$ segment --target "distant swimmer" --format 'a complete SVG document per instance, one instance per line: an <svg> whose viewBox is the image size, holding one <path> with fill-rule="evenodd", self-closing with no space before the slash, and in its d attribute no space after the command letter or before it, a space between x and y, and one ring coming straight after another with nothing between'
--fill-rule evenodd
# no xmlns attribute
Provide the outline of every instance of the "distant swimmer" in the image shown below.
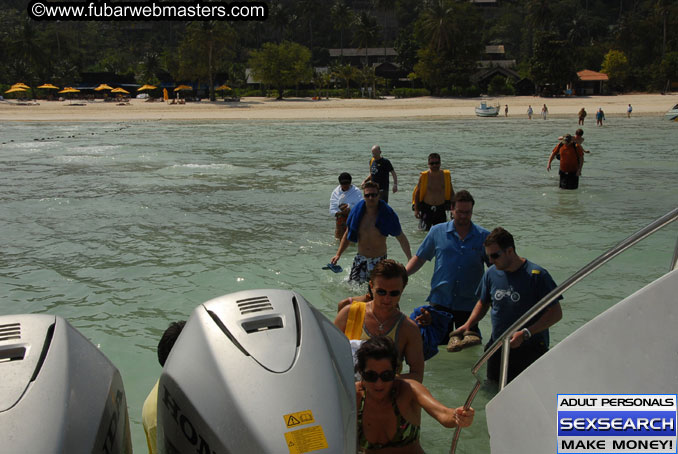
<svg viewBox="0 0 678 454"><path fill-rule="evenodd" d="M578 123L579 125L583 125L584 123L584 121L587 115L587 113L584 107L582 107L578 114Z"/></svg>
<svg viewBox="0 0 678 454"><path fill-rule="evenodd" d="M528 119L532 120L533 111L533 107L532 109L531 105L528 105L527 113L528 117Z"/></svg>
<svg viewBox="0 0 678 454"><path fill-rule="evenodd" d="M349 173L343 172L338 176L339 184L333 191L331 195L329 207L330 215L335 216L335 238L341 239L346 229L346 221L351 209L359 202L363 199L361 191L354 185L352 185L352 178Z"/></svg>
<svg viewBox="0 0 678 454"><path fill-rule="evenodd" d="M441 158L439 154L434 152L428 155L428 162L429 170L421 172L418 182L414 189L412 202L415 218L420 219L423 228L428 231L434 225L447 221L446 210L450 209L452 199L454 195L454 191L451 180L451 174L449 170L441 170Z"/></svg>
<svg viewBox="0 0 678 454"><path fill-rule="evenodd" d="M566 134L563 139L553 150L549 158L546 171L550 171L553 159L560 155L560 166L559 170L560 182L559 187L562 189L572 190L578 188L579 178L584 163L583 148L575 142L573 137L569 134Z"/></svg>
<svg viewBox="0 0 678 454"><path fill-rule="evenodd" d="M579 145L583 144L584 140L583 136L584 132L583 129L580 128L575 131L574 141ZM583 145L582 148L582 149L584 153L590 153L590 151L583 148Z"/></svg>
<svg viewBox="0 0 678 454"><path fill-rule="evenodd" d="M630 118L631 116L631 112L632 114L633 109L631 105L632 104L628 104L627 111L627 118Z"/></svg>
<svg viewBox="0 0 678 454"><path fill-rule="evenodd" d="M393 193L396 193L398 189L397 176L395 171L390 161L381 155L382 152L379 145L374 145L371 150L372 156L373 156L369 163L370 169L370 173L363 183L369 181L376 182L379 186L381 200L388 203L389 197L389 173L393 178Z"/></svg>
<svg viewBox="0 0 678 454"><path fill-rule="evenodd" d="M603 121L605 120L605 116L603 111L601 106L601 108L599 108L596 114L596 118L597 126L603 126Z"/></svg>
<svg viewBox="0 0 678 454"><path fill-rule="evenodd" d="M505 117L509 116L508 115L508 110L509 112L508 105L507 103L505 106L504 113L505 113Z"/></svg>
<svg viewBox="0 0 678 454"><path fill-rule="evenodd" d="M411 251L409 242L402 229L397 215L391 207L379 197L379 185L371 180L363 184L363 196L364 200L359 202L351 211L347 220L347 229L342 238L337 252L329 263L336 264L351 242L358 242L358 254L355 256L350 274L349 280L359 284L367 282L371 271L377 263L387 257L387 246L386 242L387 236L395 236L408 260L411 258Z"/></svg>
<svg viewBox="0 0 678 454"><path fill-rule="evenodd" d="M576 144L582 145L585 139L583 137L583 133L584 135L583 129L580 128L575 131L575 135L573 139ZM560 136L559 138L558 136L558 141L563 141L565 137L566 136ZM585 153L590 153L590 151L585 149L583 149L584 154Z"/></svg>
<svg viewBox="0 0 678 454"><path fill-rule="evenodd" d="M546 120L548 113L548 109L546 105L547 104L543 104L543 106L541 110L541 114L543 119Z"/></svg>

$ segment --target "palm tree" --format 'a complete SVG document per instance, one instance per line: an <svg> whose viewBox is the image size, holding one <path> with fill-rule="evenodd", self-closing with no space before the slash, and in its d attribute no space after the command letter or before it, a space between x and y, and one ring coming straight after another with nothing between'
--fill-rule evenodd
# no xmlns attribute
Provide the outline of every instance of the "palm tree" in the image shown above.
<svg viewBox="0 0 678 454"><path fill-rule="evenodd" d="M661 57L664 58L666 54L667 29L667 25L669 13L668 5L667 5L665 0L657 0L656 7L658 12L662 17L663 27L662 50Z"/></svg>
<svg viewBox="0 0 678 454"><path fill-rule="evenodd" d="M551 8L551 0L528 0L527 5L527 17L528 23L532 25L535 28L542 31L547 31L552 28L553 20L553 12Z"/></svg>
<svg viewBox="0 0 678 454"><path fill-rule="evenodd" d="M376 84L377 76L376 78L375 68L371 67L363 67L359 72L359 76L361 80L364 84L366 88L368 87L372 87L371 97L376 96Z"/></svg>
<svg viewBox="0 0 678 454"><path fill-rule="evenodd" d="M154 52L147 52L144 56L141 65L141 78L144 83L150 83L154 81L156 77L156 75L161 69L160 59L158 53Z"/></svg>
<svg viewBox="0 0 678 454"><path fill-rule="evenodd" d="M421 16L421 30L424 39L434 46L437 52L444 51L452 46L453 36L452 30L454 21L453 19L454 11L453 6L449 4L447 0L433 0L428 2Z"/></svg>
<svg viewBox="0 0 678 454"><path fill-rule="evenodd" d="M346 97L350 99L350 80L355 78L357 74L357 69L350 65L341 65L335 68L334 68L332 72L334 76L343 80L344 80L346 88Z"/></svg>
<svg viewBox="0 0 678 454"><path fill-rule="evenodd" d="M214 78L218 67L223 68L228 64L228 60L233 56L233 44L236 38L232 28L228 23L217 21L204 21L202 22L193 22L187 27L185 39L182 43L180 49L180 72L184 79L194 78L203 80L207 79L209 90L210 101L215 101Z"/></svg>
<svg viewBox="0 0 678 454"><path fill-rule="evenodd" d="M28 82L31 87L32 96L36 95L33 88L38 80L38 74L41 67L44 67L47 60L46 55L41 48L38 43L36 22L27 17L19 22L11 35L8 36L12 52L11 58L14 60L15 64L9 66L13 69L12 76L17 80Z"/></svg>
<svg viewBox="0 0 678 454"><path fill-rule="evenodd" d="M369 66L368 48L373 44L378 33L379 27L375 18L366 12L362 12L359 19L354 39L359 49L365 49L366 62L364 66Z"/></svg>
<svg viewBox="0 0 678 454"><path fill-rule="evenodd" d="M337 0L331 8L331 15L334 29L340 31L340 45L341 51L340 60L340 64L343 64L343 45L344 31L356 23L356 14L352 9L345 4L343 0Z"/></svg>
<svg viewBox="0 0 678 454"><path fill-rule="evenodd" d="M275 1L270 3L268 10L270 11L266 22L272 31L273 39L276 43L280 43L285 37L287 25L288 27L290 20L290 16L279 1Z"/></svg>
<svg viewBox="0 0 678 454"><path fill-rule="evenodd" d="M387 28L386 25L388 12L394 8L396 4L396 0L373 0L375 8L383 10L383 18L382 16L383 24L383 37L384 57L386 57Z"/></svg>

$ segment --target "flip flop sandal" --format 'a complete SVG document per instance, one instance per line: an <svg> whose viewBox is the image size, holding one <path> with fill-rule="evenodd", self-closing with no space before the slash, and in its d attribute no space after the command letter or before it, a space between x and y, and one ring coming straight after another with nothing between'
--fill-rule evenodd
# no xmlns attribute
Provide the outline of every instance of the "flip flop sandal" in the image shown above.
<svg viewBox="0 0 678 454"><path fill-rule="evenodd" d="M465 332L463 339L460 344L460 348L462 349L481 344L482 341L478 333L472 332Z"/></svg>
<svg viewBox="0 0 678 454"><path fill-rule="evenodd" d="M461 334L457 335L455 335L451 336L449 340L446 348L448 352L455 352L459 351L463 348L461 345L463 341L463 338Z"/></svg>

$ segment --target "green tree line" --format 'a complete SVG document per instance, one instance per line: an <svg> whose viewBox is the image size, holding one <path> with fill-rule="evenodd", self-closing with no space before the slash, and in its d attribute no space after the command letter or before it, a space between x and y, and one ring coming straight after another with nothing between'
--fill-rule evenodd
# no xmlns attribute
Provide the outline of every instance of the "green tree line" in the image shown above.
<svg viewBox="0 0 678 454"><path fill-rule="evenodd" d="M132 22L34 21L27 15L28 0L1 0L0 9L0 83L9 84L20 81L33 86L48 82L62 85L77 82L82 72L113 72L142 83L156 84L166 79L184 83L208 84L213 99L215 83L226 83L234 87L245 87L245 68L251 67L255 76L282 96L285 89L304 83L328 88L328 76L314 75L312 67L333 65L332 78L349 95L351 86L376 86L377 82L366 52L367 68L349 67L342 58L331 62L328 49L395 47L398 53L396 60L413 81L436 95L472 86L471 78L487 44L503 44L507 59L516 60L518 73L533 80L537 86L549 83L561 88L575 79L577 70L586 69L608 72L611 90L662 90L669 81L678 82L678 2L674 0L498 0L496 6L480 6L465 0L273 0L268 3L268 17L266 21L236 22L209 21L197 22L165 21Z"/></svg>

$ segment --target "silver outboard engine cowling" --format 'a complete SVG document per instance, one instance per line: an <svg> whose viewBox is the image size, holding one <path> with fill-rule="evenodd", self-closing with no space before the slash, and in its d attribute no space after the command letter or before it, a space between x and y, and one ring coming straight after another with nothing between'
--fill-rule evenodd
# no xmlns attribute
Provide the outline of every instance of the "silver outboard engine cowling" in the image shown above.
<svg viewBox="0 0 678 454"><path fill-rule="evenodd" d="M254 290L235 293L210 300L195 309L174 346L165 365L159 382L158 401L158 451L167 454L187 453L224 454L271 453L356 453L356 409L353 364L350 345L345 336L330 321L295 292L282 290Z"/></svg>
<svg viewBox="0 0 678 454"><path fill-rule="evenodd" d="M0 316L0 451L8 453L65 453L128 454L132 452L127 406L122 379L116 367L93 345L64 319L56 316L32 314Z"/></svg>

